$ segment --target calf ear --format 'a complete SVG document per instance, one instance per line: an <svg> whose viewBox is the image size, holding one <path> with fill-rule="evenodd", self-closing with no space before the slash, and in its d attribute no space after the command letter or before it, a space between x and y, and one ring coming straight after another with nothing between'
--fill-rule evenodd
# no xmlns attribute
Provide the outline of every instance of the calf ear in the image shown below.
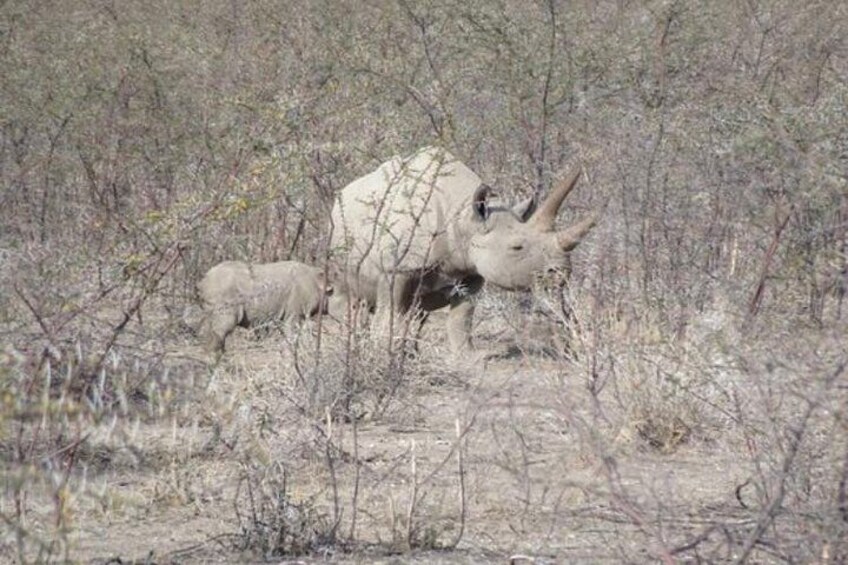
<svg viewBox="0 0 848 565"><path fill-rule="evenodd" d="M472 207L476 218L485 221L489 216L489 208L487 202L489 196L492 188L485 184L481 184L475 191L472 201Z"/></svg>
<svg viewBox="0 0 848 565"><path fill-rule="evenodd" d="M521 222L525 222L530 218L537 208L537 203L535 197L530 197L517 203L512 209L514 214L519 218Z"/></svg>

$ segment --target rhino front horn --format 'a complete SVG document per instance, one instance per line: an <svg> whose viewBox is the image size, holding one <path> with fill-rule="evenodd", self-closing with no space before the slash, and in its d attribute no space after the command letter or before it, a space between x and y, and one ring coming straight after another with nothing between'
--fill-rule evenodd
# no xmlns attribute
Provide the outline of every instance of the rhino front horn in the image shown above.
<svg viewBox="0 0 848 565"><path fill-rule="evenodd" d="M581 171L578 169L577 171L556 185L529 221L541 231L552 231L554 228L557 214L564 200L573 189L580 177Z"/></svg>
<svg viewBox="0 0 848 565"><path fill-rule="evenodd" d="M565 251L570 251L576 247L587 233L594 227L601 215L603 211L597 210L579 222L557 233L556 235L559 246Z"/></svg>

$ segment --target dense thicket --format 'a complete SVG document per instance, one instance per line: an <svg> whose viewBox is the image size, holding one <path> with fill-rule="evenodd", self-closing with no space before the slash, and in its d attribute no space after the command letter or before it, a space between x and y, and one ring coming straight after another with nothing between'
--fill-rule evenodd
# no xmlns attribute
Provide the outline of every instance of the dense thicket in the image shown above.
<svg viewBox="0 0 848 565"><path fill-rule="evenodd" d="M25 286L59 294L95 277L104 288L126 277L145 276L186 298L200 270L220 258L321 258L327 210L334 191L388 157L431 143L445 144L504 192L542 192L563 168L583 164L591 181L574 205L610 202L604 225L588 248L594 280L607 281L608 304L647 306L685 324L684 310L712 305L718 293L754 313L766 306L821 323L828 296L842 296L845 288L848 148L846 8L843 2L510 2L433 0L421 2L158 2L151 3L69 2L7 3L2 9L0 175L2 179L2 245L6 261L33 273ZM162 278L153 274L169 252L178 255Z"/></svg>
<svg viewBox="0 0 848 565"><path fill-rule="evenodd" d="M466 531L472 547L501 554L527 546L567 560L580 538L591 561L608 551L612 559L844 563L848 523L848 459L844 298L848 287L848 7L844 0L254 0L35 0L0 1L0 525L0 558L71 559L84 531L138 510L132 528L160 520L152 508L178 508L216 517L235 509L234 546L268 558L372 546L386 552L456 547ZM483 365L458 369L439 355L439 333L418 358L377 340L364 325L279 338L273 356L250 351L208 368L188 352L197 341L183 322L201 274L221 259L326 261L329 211L336 191L388 158L430 144L443 144L504 195L544 194L559 175L581 166L586 175L562 222L605 205L603 221L577 249L570 291L557 298L538 291L535 306L560 323L544 337L559 340L546 369L524 374L526 358L511 351L493 380ZM362 460L358 451L383 442L358 440L360 416L378 423L399 404L401 427L385 426L395 448L407 446L398 429L425 437L382 467L384 452ZM506 328L530 335L528 303L489 292L480 302L490 342ZM651 480L632 480L640 449L652 451ZM696 447L689 460L666 457L683 445ZM88 546L79 558L118 554Z"/></svg>

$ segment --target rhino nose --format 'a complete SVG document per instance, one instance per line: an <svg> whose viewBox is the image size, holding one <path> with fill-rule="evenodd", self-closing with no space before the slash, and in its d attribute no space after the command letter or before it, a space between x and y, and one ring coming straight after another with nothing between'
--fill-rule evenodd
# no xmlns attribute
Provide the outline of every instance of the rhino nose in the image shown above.
<svg viewBox="0 0 848 565"><path fill-rule="evenodd" d="M541 276L541 279L545 280L547 283L555 285L562 284L565 280L564 271L559 267L555 267L547 267L544 271L544 275Z"/></svg>

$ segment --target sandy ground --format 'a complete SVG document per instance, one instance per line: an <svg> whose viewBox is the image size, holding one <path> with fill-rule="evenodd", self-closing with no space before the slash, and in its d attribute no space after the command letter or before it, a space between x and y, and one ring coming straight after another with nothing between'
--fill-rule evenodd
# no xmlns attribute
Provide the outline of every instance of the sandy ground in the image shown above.
<svg viewBox="0 0 848 565"><path fill-rule="evenodd" d="M93 563L122 562L191 563L252 561L262 557L238 547L247 521L240 524L234 503L245 462L259 450L263 462L278 460L286 466L289 496L331 516L335 498L343 512L337 535L343 540L351 535L352 508L356 508L355 544L338 544L320 549L305 561L457 563L513 562L520 563L653 561L664 548L673 548L719 521L731 519L739 504L734 493L748 473L744 459L716 442L692 441L669 454L655 451L625 426L615 432L594 407L583 380L570 372L569 364L542 356L511 356L442 375L434 374L381 419L362 418L354 432L352 422L330 422L333 469L315 439L291 413L273 368L288 364L274 338L259 342L239 335L219 372L258 375L251 384L255 397L242 388L241 406L263 406L271 422L260 440L237 434L239 409L225 421L219 438L213 421L154 423L141 431L144 447L131 453L109 452L99 469L92 469L91 477L108 496L108 501L83 500L70 542L72 559ZM413 515L418 547L410 549L405 542L409 515ZM591 429L603 429L609 444L592 448ZM207 393L220 396L225 388L240 389L234 379ZM460 486L459 451L464 483ZM454 547L461 523L464 531ZM410 512L411 496L418 501Z"/></svg>

